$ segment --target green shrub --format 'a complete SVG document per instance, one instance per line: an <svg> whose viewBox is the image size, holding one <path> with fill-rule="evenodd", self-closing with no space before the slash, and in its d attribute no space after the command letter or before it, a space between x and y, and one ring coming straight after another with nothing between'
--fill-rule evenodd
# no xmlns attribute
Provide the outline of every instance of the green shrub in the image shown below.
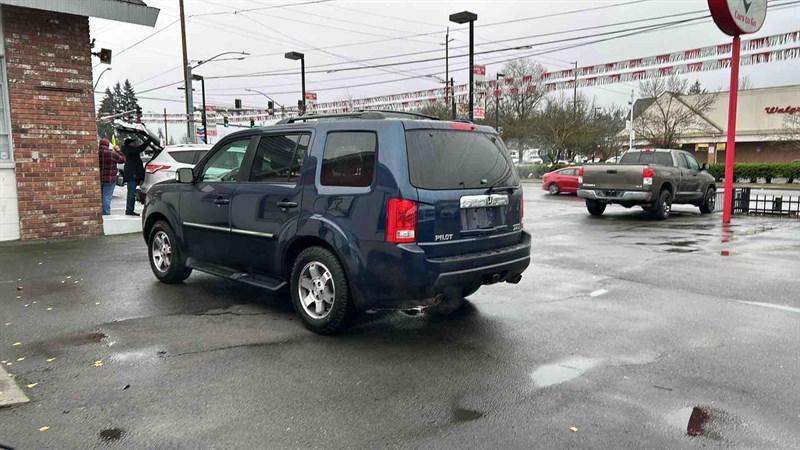
<svg viewBox="0 0 800 450"><path fill-rule="evenodd" d="M736 182L756 182L760 179L765 179L766 183L771 183L773 178L786 178L789 184L800 178L800 163L739 163L734 165L734 177ZM709 168L709 173L719 181L724 178L725 164L712 164Z"/></svg>

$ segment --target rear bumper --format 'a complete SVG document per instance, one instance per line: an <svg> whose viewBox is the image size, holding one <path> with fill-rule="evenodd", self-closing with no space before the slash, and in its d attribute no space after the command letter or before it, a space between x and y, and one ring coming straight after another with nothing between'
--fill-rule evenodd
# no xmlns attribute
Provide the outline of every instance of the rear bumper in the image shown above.
<svg viewBox="0 0 800 450"><path fill-rule="evenodd" d="M652 200L652 193L649 191L614 191L613 194L608 194L609 190L578 189L578 196L582 198L607 201L612 202L629 202L634 201L647 202Z"/></svg>
<svg viewBox="0 0 800 450"><path fill-rule="evenodd" d="M356 277L356 303L361 308L385 308L400 309L418 306L428 306L435 303L437 296L450 293L458 295L483 285L517 279L530 264L531 239L529 234L522 230L519 243L487 251L440 258L428 258L422 248L416 244L396 245L391 255L368 257L362 276Z"/></svg>

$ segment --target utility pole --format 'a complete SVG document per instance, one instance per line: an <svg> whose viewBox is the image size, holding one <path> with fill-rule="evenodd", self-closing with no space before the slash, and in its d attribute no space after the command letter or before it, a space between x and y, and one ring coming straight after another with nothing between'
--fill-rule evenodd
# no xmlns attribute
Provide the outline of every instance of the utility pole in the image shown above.
<svg viewBox="0 0 800 450"><path fill-rule="evenodd" d="M450 79L449 74L449 27L448 25L446 33L445 45L446 51L445 59L446 65L445 88L445 106L447 106L449 102L449 89L448 80Z"/></svg>
<svg viewBox="0 0 800 450"><path fill-rule="evenodd" d="M168 136L168 127L167 114L167 110L168 109L164 108L164 138L165 140L164 145L167 146L169 141Z"/></svg>
<svg viewBox="0 0 800 450"><path fill-rule="evenodd" d="M452 120L455 121L457 117L456 102L455 98L454 83L454 78L450 78L451 97L452 107Z"/></svg>
<svg viewBox="0 0 800 450"><path fill-rule="evenodd" d="M629 151L633 150L634 144L634 133L635 135L634 126L634 111L635 103L634 94L634 90L631 90L631 94L629 124Z"/></svg>
<svg viewBox="0 0 800 450"><path fill-rule="evenodd" d="M496 78L495 91L494 93L496 98L495 119L495 129L499 131L499 104L501 91L499 81L500 79L506 76L502 73L496 73Z"/></svg>
<svg viewBox="0 0 800 450"><path fill-rule="evenodd" d="M185 93L186 113L187 141L191 143L195 143L194 132L194 111L192 93L192 84L191 67L189 66L187 46L185 17L183 0L179 0L179 6L181 29L182 48L184 75Z"/></svg>
<svg viewBox="0 0 800 450"><path fill-rule="evenodd" d="M574 118L577 118L577 93L578 73L578 61L574 62L574 81L573 104L573 110Z"/></svg>

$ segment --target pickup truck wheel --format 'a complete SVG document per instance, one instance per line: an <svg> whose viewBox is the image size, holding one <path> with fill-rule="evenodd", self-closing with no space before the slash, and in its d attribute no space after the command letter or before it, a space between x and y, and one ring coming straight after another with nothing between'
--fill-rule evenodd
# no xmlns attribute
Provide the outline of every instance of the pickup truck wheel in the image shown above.
<svg viewBox="0 0 800 450"><path fill-rule="evenodd" d="M153 226L150 232L148 242L148 254L151 268L155 276L162 282L169 284L173 284L182 282L190 276L192 269L186 266L184 257L177 239L169 224L163 221L158 221Z"/></svg>
<svg viewBox="0 0 800 450"><path fill-rule="evenodd" d="M714 187L709 187L699 207L701 213L706 214L713 213L715 209L716 195L716 191Z"/></svg>
<svg viewBox="0 0 800 450"><path fill-rule="evenodd" d="M606 204L600 201L591 199L586 199L586 206L589 213L593 216L601 216L604 212L606 208Z"/></svg>
<svg viewBox="0 0 800 450"><path fill-rule="evenodd" d="M550 195L558 195L560 192L560 187L555 183L551 183L549 187L548 186L548 191Z"/></svg>
<svg viewBox="0 0 800 450"><path fill-rule="evenodd" d="M334 334L344 328L353 316L354 309L349 291L349 286L343 269L337 257L327 249L320 247L309 247L301 252L293 263L290 282L291 286L291 295L294 307L306 327L312 331L321 334Z"/></svg>
<svg viewBox="0 0 800 450"><path fill-rule="evenodd" d="M660 194L658 202L651 211L657 219L661 220L665 220L669 217L671 213L672 199L672 194L667 190L662 190Z"/></svg>

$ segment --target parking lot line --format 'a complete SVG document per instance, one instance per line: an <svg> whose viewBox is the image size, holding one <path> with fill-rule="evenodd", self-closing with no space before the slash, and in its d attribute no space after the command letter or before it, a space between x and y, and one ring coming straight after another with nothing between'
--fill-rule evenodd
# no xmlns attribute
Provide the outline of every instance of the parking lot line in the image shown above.
<svg viewBox="0 0 800 450"><path fill-rule="evenodd" d="M782 305L778 305L769 303L758 302L746 301L738 301L738 303L746 304L756 306L775 309L788 312L800 313L800 308L791 307Z"/></svg>

